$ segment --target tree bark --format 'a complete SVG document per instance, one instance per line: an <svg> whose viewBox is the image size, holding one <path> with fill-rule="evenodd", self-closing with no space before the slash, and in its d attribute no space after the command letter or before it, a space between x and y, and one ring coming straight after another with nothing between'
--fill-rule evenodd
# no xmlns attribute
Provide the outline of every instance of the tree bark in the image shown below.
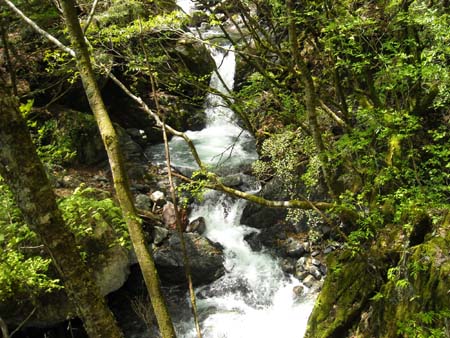
<svg viewBox="0 0 450 338"><path fill-rule="evenodd" d="M91 338L109 337L118 338L123 336L94 281L92 273L84 264L77 250L74 237L66 226L57 205L55 196L43 166L38 157L25 123L18 108L18 101L9 95L4 88L0 87L0 174L8 184L27 223L40 237L64 283L66 292L76 307L78 314L82 319L87 332Z"/></svg>
<svg viewBox="0 0 450 338"><path fill-rule="evenodd" d="M108 156L117 197L129 230L131 240L142 272L161 333L164 338L175 337L175 331L161 291L160 283L153 257L147 247L140 220L133 203L128 181L117 135L108 114L95 78L86 42L76 13L74 0L61 0L62 9L76 58L77 66L90 106L98 125Z"/></svg>

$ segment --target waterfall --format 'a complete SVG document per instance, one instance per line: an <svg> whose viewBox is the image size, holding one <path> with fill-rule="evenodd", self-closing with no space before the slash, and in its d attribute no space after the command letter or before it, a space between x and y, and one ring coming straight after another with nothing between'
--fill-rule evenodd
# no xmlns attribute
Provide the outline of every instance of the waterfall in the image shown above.
<svg viewBox="0 0 450 338"><path fill-rule="evenodd" d="M203 203L195 206L190 215L191 220L201 216L205 218L207 229L205 235L213 241L221 243L224 249L226 274L211 284L196 289L198 310L204 338L235 338L246 337L271 338L275 337L292 338L302 337L306 329L306 323L314 303L314 297L306 295L300 300L295 298L293 289L301 283L292 276L287 276L280 267L280 262L265 251L254 252L244 238L248 234L259 231L239 223L246 201L229 197L217 192L209 191L206 195ZM252 138L249 133L240 128L232 111L220 95L208 94L205 104L207 120L206 127L200 131L188 131L187 133L196 146L202 161L211 166L227 167L229 172L238 172L241 165L250 163L258 159ZM234 87L235 55L231 45L222 45L221 48L210 49L217 66L218 74L213 73L210 86L225 95ZM170 143L172 163L180 171L198 169L183 139L174 137ZM186 315L175 315L176 329L179 337L188 338L196 337L193 321ZM164 164L162 145L152 147L153 162ZM187 6L185 0L182 6Z"/></svg>

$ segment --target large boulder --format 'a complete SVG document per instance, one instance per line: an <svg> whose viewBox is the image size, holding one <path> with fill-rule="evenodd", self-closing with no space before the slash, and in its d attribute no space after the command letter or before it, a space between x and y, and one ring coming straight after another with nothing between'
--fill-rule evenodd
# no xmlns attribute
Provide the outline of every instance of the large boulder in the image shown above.
<svg viewBox="0 0 450 338"><path fill-rule="evenodd" d="M309 320L306 337L322 338L331 337L378 337L382 338L431 336L442 337L448 336L448 326L450 303L449 291L450 284L450 216L445 223L422 236L417 236L416 228L431 229L431 219L428 220L428 226L424 227L424 218L412 226L414 228L409 239L401 225L391 225L379 233L376 241L363 253L352 257L352 253L347 250L338 255L330 254L328 258L328 274ZM404 247L409 241L410 247Z"/></svg>
<svg viewBox="0 0 450 338"><path fill-rule="evenodd" d="M245 206L241 219L241 223L256 228L261 229L270 227L279 221L284 219L287 214L287 209L275 209L252 203L250 203ZM273 179L264 186L258 194L260 196L270 200L283 200L288 198L287 193L282 188L282 184L277 179Z"/></svg>
<svg viewBox="0 0 450 338"><path fill-rule="evenodd" d="M76 310L69 300L64 290L58 290L50 293L46 293L34 298L32 302L28 299L12 299L6 302L0 303L0 317L4 319L9 325L16 326L23 322L28 315L33 312L33 314L25 323L25 327L51 327L68 319L77 317ZM130 265L127 251L118 245L110 247L101 245L105 249L97 252L89 258L87 263L92 270L95 279L102 295L105 296L117 290L124 284L128 277Z"/></svg>
<svg viewBox="0 0 450 338"><path fill-rule="evenodd" d="M184 233L183 236L185 240L187 250L191 266L192 280L195 285L207 284L215 280L224 274L224 267L223 250L221 246L196 233ZM185 284L186 281L183 255L180 238L178 233L173 233L162 245L154 249L154 257L162 282L166 284Z"/></svg>

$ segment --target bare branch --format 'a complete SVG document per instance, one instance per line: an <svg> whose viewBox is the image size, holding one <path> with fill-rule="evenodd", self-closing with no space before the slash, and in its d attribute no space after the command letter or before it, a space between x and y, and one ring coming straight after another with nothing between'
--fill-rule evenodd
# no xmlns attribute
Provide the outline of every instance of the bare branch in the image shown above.
<svg viewBox="0 0 450 338"><path fill-rule="evenodd" d="M37 309L38 308L34 307L30 314L17 326L13 332L12 331L9 337L11 337L21 329L32 316L33 316Z"/></svg>
<svg viewBox="0 0 450 338"><path fill-rule="evenodd" d="M85 25L83 31L83 32L85 35L91 23L94 16L97 5L99 0L94 0L94 2L91 8L91 10L89 14Z"/></svg>
<svg viewBox="0 0 450 338"><path fill-rule="evenodd" d="M10 338L7 325L4 320L0 317L0 329L3 338Z"/></svg>

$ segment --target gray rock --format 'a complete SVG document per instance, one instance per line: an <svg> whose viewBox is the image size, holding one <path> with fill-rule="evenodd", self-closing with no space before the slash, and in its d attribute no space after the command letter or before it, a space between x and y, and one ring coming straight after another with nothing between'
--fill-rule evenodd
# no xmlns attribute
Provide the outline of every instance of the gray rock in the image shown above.
<svg viewBox="0 0 450 338"><path fill-rule="evenodd" d="M310 251L310 243L305 241L303 244L304 249L306 253L309 253Z"/></svg>
<svg viewBox="0 0 450 338"><path fill-rule="evenodd" d="M321 264L319 267L319 269L321 273L321 274L325 276L327 273L327 267L325 265Z"/></svg>
<svg viewBox="0 0 450 338"><path fill-rule="evenodd" d="M275 209L262 206L252 203L248 203L245 207L241 219L241 223L259 229L268 228L276 224L279 220L284 219L287 213L287 210L281 209ZM289 198L289 197L279 180L273 179L263 187L258 195L268 199L277 200L281 200Z"/></svg>
<svg viewBox="0 0 450 338"><path fill-rule="evenodd" d="M321 263L318 259L313 258L311 261L311 264L318 267L322 264Z"/></svg>
<svg viewBox="0 0 450 338"><path fill-rule="evenodd" d="M316 250L312 252L311 255L312 257L316 257L317 256L320 254L320 251Z"/></svg>
<svg viewBox="0 0 450 338"><path fill-rule="evenodd" d="M306 269L306 257L300 257L302 258L298 259L295 265L295 270L299 272L301 271L305 271Z"/></svg>
<svg viewBox="0 0 450 338"><path fill-rule="evenodd" d="M189 224L186 229L187 232L195 232L199 234L203 234L206 230L206 223L204 217L199 217L197 218L191 222Z"/></svg>
<svg viewBox="0 0 450 338"><path fill-rule="evenodd" d="M229 175L222 178L221 179L222 184L232 187L236 187L242 184L242 178L240 174L231 174L233 175Z"/></svg>
<svg viewBox="0 0 450 338"><path fill-rule="evenodd" d="M312 266L309 268L309 272L316 280L320 280L322 277L322 275L318 267L314 266Z"/></svg>
<svg viewBox="0 0 450 338"><path fill-rule="evenodd" d="M158 246L166 239L168 238L169 234L170 233L168 229L156 226L153 229L153 243Z"/></svg>
<svg viewBox="0 0 450 338"><path fill-rule="evenodd" d="M303 271L296 271L295 276L298 280L302 281L308 276L310 276L309 272L305 270Z"/></svg>
<svg viewBox="0 0 450 338"><path fill-rule="evenodd" d="M300 285L293 287L293 291L295 299L300 300L300 298L304 293L304 286Z"/></svg>
<svg viewBox="0 0 450 338"><path fill-rule="evenodd" d="M313 276L309 275L301 282L307 287L310 288L316 283L316 279Z"/></svg>
<svg viewBox="0 0 450 338"><path fill-rule="evenodd" d="M183 235L190 260L193 283L197 285L210 283L224 274L223 257L223 250L221 246L198 234L194 233L184 233ZM186 282L184 267L184 263L179 234L177 233L171 235L168 240L164 241L160 247L156 248L154 255L155 260L161 280L165 283L170 284L185 284Z"/></svg>
<svg viewBox="0 0 450 338"><path fill-rule="evenodd" d="M158 204L165 201L165 196L163 192L157 190L151 193L150 198L153 203Z"/></svg>
<svg viewBox="0 0 450 338"><path fill-rule="evenodd" d="M330 253L335 249L331 246L327 246L323 251L324 254L326 254Z"/></svg>
<svg viewBox="0 0 450 338"><path fill-rule="evenodd" d="M302 256L305 252L305 250L303 245L304 244L292 238L289 238L287 242L286 249L286 255L290 257L298 258Z"/></svg>
<svg viewBox="0 0 450 338"><path fill-rule="evenodd" d="M287 258L286 258L281 261L281 267L284 272L290 274L292 274L296 272L295 265L295 260Z"/></svg>
<svg viewBox="0 0 450 338"><path fill-rule="evenodd" d="M135 198L135 207L138 209L146 210L147 211L151 211L152 207L152 202L149 196L148 196L144 194L138 194Z"/></svg>

